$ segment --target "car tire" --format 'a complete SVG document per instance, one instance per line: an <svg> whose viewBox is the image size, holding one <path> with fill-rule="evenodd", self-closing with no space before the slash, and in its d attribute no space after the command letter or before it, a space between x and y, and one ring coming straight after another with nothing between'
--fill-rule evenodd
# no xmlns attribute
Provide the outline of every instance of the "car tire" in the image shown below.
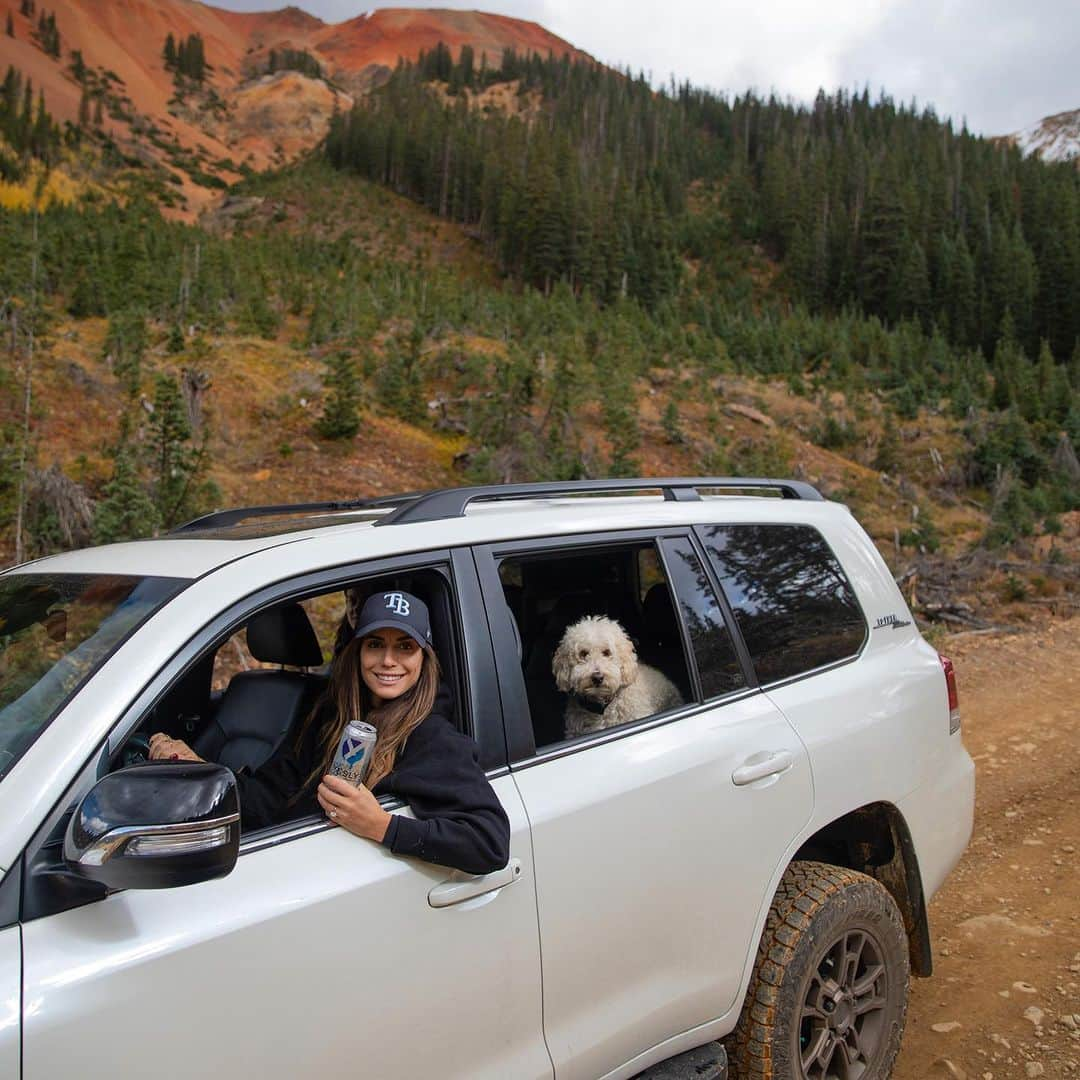
<svg viewBox="0 0 1080 1080"><path fill-rule="evenodd" d="M907 1008L909 977L908 942L901 915L890 893L877 881L862 873L824 863L799 861L788 866L773 900L757 952L753 974L738 1024L726 1042L734 1080L886 1080L890 1076L900 1045Z"/></svg>

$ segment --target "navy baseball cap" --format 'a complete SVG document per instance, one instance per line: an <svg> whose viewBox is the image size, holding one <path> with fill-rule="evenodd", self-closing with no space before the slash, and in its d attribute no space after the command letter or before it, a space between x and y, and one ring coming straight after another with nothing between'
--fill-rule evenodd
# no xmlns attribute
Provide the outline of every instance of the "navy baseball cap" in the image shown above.
<svg viewBox="0 0 1080 1080"><path fill-rule="evenodd" d="M431 646L432 640L428 608L422 600L407 592L397 590L373 594L364 604L357 619L358 625L354 636L359 639L378 629L392 627L402 630L415 640L420 647Z"/></svg>

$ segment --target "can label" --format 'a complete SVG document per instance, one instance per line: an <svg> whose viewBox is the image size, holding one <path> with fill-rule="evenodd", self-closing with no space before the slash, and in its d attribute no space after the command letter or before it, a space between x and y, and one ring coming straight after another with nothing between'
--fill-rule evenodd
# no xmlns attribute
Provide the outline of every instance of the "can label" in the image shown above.
<svg viewBox="0 0 1080 1080"><path fill-rule="evenodd" d="M364 723L348 723L344 730L330 769L331 775L339 776L358 787L362 786L377 737L376 729L372 725Z"/></svg>

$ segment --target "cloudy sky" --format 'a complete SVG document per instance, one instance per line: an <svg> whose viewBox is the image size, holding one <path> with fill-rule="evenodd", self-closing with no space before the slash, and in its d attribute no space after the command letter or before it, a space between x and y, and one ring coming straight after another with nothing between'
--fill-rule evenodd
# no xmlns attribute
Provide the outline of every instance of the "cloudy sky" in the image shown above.
<svg viewBox="0 0 1080 1080"><path fill-rule="evenodd" d="M817 4L800 0L446 0L402 6L478 8L535 21L604 62L648 72L657 83L672 76L721 91L740 92L750 87L810 101L819 87L885 89L895 99L933 105L940 116L966 121L972 130L986 134L1010 133L1053 113L1080 108L1080 0L823 0ZM367 0L290 0L326 21L341 21L363 12ZM285 5L286 0L209 0L219 6L242 10L264 10Z"/></svg>

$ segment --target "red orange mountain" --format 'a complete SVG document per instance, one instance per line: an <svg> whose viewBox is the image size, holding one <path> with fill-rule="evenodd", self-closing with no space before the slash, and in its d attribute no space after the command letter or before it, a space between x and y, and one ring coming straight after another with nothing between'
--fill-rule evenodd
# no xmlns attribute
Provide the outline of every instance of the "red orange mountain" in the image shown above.
<svg viewBox="0 0 1080 1080"><path fill-rule="evenodd" d="M472 11L390 8L331 25L294 7L262 13L237 13L189 0L37 0L34 16L20 15L18 0L0 0L0 16L5 7L13 14L15 37L0 36L0 73L11 63L45 92L48 110L60 120L77 120L84 90L71 72L72 52L78 49L87 67L109 89L109 106L102 125L126 153L167 167L193 210L213 193L198 181L213 175L227 182L239 175L228 163L261 168L288 160L320 141L335 107L346 107L403 58L413 59L443 40L455 54L465 45L497 64L504 49L586 56L535 23ZM177 42L199 34L210 70L202 93L176 101L173 74L166 69L162 49L169 33ZM317 79L289 70L265 75L270 50L305 50L318 60L325 78ZM50 57L33 38L42 11L54 15L61 42L60 58Z"/></svg>

